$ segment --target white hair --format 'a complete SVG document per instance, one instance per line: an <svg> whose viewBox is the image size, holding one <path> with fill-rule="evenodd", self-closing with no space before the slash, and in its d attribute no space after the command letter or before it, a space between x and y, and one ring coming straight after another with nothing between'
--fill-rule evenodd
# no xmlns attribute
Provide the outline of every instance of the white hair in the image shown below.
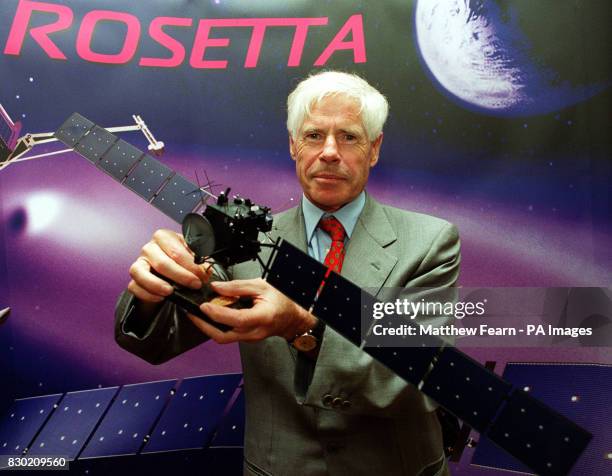
<svg viewBox="0 0 612 476"><path fill-rule="evenodd" d="M337 71L327 71L312 75L301 81L288 97L287 104L287 128L291 137L295 139L307 116L310 116L311 108L326 97L336 95L343 95L355 100L359 106L360 115L369 140L373 141L381 134L383 126L387 118L389 107L386 98L376 89L363 79L356 75Z"/></svg>

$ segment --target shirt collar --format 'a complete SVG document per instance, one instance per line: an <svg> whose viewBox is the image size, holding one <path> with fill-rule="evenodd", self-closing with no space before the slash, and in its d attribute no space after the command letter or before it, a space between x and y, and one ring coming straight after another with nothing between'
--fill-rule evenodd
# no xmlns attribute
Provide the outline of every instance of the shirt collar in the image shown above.
<svg viewBox="0 0 612 476"><path fill-rule="evenodd" d="M349 240L356 225L358 219L364 207L366 198L365 191L362 191L354 200L345 205L340 209L333 213L328 213L314 205L304 194L302 198L302 208L304 216L307 241L309 244L320 220L324 216L333 216L338 219L344 228Z"/></svg>

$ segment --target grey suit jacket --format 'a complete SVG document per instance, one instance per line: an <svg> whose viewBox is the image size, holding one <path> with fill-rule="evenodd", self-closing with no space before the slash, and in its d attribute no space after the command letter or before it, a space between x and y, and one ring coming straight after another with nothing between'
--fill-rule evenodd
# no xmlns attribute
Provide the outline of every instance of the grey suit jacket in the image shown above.
<svg viewBox="0 0 612 476"><path fill-rule="evenodd" d="M429 475L446 474L440 427L435 412L435 405L413 386L408 384L329 328L325 332L316 364L299 355L284 339L272 337L260 342L239 345L244 373L246 404L245 474L355 475L364 474L409 475ZM369 196L346 250L342 275L359 286L378 289L382 287L434 287L455 285L459 268L459 241L456 228L443 220L382 205ZM119 300L116 316L116 340L121 346L152 363L161 363L205 340L180 310L167 304L146 329L130 329L131 296L126 293ZM302 210L298 207L275 216L275 233L305 251L307 247ZM234 266L232 276L236 279L257 277L262 274L257 263L252 262ZM324 397L330 395L341 403L336 409L324 404Z"/></svg>

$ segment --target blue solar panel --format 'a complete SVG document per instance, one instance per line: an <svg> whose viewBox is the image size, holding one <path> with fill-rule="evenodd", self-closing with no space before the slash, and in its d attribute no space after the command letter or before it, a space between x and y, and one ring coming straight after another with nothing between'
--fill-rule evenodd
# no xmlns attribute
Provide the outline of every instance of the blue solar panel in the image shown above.
<svg viewBox="0 0 612 476"><path fill-rule="evenodd" d="M375 298L362 291L359 287L337 274L332 272L328 277L312 311L314 315L320 318L354 344L360 345L362 341L361 322L361 314L362 306L366 309L370 309Z"/></svg>
<svg viewBox="0 0 612 476"><path fill-rule="evenodd" d="M74 149L80 154L95 165L111 146L119 139L116 136L104 129L96 125L89 133L80 139Z"/></svg>
<svg viewBox="0 0 612 476"><path fill-rule="evenodd" d="M79 459L106 456L137 454L140 448L152 429L168 400L177 380L164 381L141 384L127 385L123 387L87 445L81 454Z"/></svg>
<svg viewBox="0 0 612 476"><path fill-rule="evenodd" d="M244 390L240 392L227 415L224 418L217 433L214 438L211 445L213 447L242 447L244 443L245 415L245 411Z"/></svg>
<svg viewBox="0 0 612 476"><path fill-rule="evenodd" d="M586 364L524 363L508 363L504 372L504 378L525 391L585 428L593 434L593 438L573 468L572 473L577 475L588 474L596 475L609 473L612 461L606 457L612 450L612 429L607 418L602 418L602 410L610 406L612 399L612 365ZM500 449L489 439L483 436L479 442L471 464L519 472L529 472L528 468L517 460Z"/></svg>
<svg viewBox="0 0 612 476"><path fill-rule="evenodd" d="M415 385L419 384L427 372L434 357L440 350L435 347L425 347L421 348L415 347L404 347L400 348L386 347L366 347L364 350L374 358L385 365L405 380Z"/></svg>
<svg viewBox="0 0 612 476"><path fill-rule="evenodd" d="M281 243L273 263L266 278L267 282L283 293L305 309L309 309L314 301L316 294L326 272L326 268L320 263L292 245L284 239Z"/></svg>
<svg viewBox="0 0 612 476"><path fill-rule="evenodd" d="M422 391L471 426L479 431L484 431L493 419L505 398L510 392L512 386L455 348L448 347L443 350L433 368L426 378Z"/></svg>
<svg viewBox="0 0 612 476"><path fill-rule="evenodd" d="M490 439L518 458L541 475L550 475L567 474L590 440L591 434L579 427L574 423L542 404L521 389L517 389L513 393L487 434Z"/></svg>
<svg viewBox="0 0 612 476"><path fill-rule="evenodd" d="M178 223L182 223L185 215L194 210L201 201L201 196L198 186L190 182L179 175L174 175L164 186L151 203L157 208Z"/></svg>
<svg viewBox="0 0 612 476"><path fill-rule="evenodd" d="M98 167L120 182L125 178L132 167L144 154L144 153L124 140L120 139L108 150L97 164Z"/></svg>
<svg viewBox="0 0 612 476"><path fill-rule="evenodd" d="M94 123L77 113L73 113L60 127L55 133L56 138L70 147L74 147L81 138L90 130L94 127Z"/></svg>
<svg viewBox="0 0 612 476"><path fill-rule="evenodd" d="M162 415L142 453L146 453L195 448L202 448L208 445L222 418L225 407L234 393L242 377L241 373L190 378L182 381L176 393Z"/></svg>
<svg viewBox="0 0 612 476"><path fill-rule="evenodd" d="M55 404L60 400L61 394L49 395L15 400L5 416L0 422L0 455L20 455L23 451L33 440L51 413Z"/></svg>
<svg viewBox="0 0 612 476"><path fill-rule="evenodd" d="M66 394L55 411L30 448L28 455L57 455L66 456L71 460L76 458L107 408L117 391L118 387L112 387L85 391L71 392Z"/></svg>
<svg viewBox="0 0 612 476"><path fill-rule="evenodd" d="M130 173L123 184L146 200L150 200L161 186L165 180L173 174L173 171L147 154Z"/></svg>

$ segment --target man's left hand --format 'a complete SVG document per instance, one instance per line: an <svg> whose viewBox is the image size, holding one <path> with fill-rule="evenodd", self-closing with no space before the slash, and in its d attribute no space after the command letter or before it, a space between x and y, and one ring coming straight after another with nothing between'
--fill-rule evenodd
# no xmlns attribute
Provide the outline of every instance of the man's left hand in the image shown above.
<svg viewBox="0 0 612 476"><path fill-rule="evenodd" d="M317 321L315 317L273 287L262 278L246 280L237 280L225 282L217 281L211 284L216 292L224 296L251 297L253 301L253 307L244 309L235 309L205 302L200 306L201 310L213 320L234 328L226 332L223 332L202 320L190 315L192 322L202 331L218 343L247 342L259 341L271 336L278 336L290 340L314 327Z"/></svg>

